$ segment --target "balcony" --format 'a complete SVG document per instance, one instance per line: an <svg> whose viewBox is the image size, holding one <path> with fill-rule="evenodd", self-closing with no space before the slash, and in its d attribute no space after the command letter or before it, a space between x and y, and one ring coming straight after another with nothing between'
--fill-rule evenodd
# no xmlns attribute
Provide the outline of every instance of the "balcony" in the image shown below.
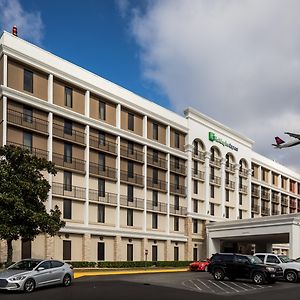
<svg viewBox="0 0 300 300"><path fill-rule="evenodd" d="M272 193L271 198L272 203L279 204L280 200L279 195L277 194Z"/></svg>
<svg viewBox="0 0 300 300"><path fill-rule="evenodd" d="M211 158L210 161L210 165L214 166L218 168L221 168L221 159L219 158L213 157L215 158Z"/></svg>
<svg viewBox="0 0 300 300"><path fill-rule="evenodd" d="M260 210L260 206L256 204L252 204L251 209L253 213L255 213L259 214Z"/></svg>
<svg viewBox="0 0 300 300"><path fill-rule="evenodd" d="M203 162L205 161L205 152L203 151L199 151L201 150L195 151L194 149L193 154L193 158L196 159L197 159Z"/></svg>
<svg viewBox="0 0 300 300"><path fill-rule="evenodd" d="M78 198L79 199L85 199L86 188L76 186L53 182L52 187L52 194L55 195L66 197Z"/></svg>
<svg viewBox="0 0 300 300"><path fill-rule="evenodd" d="M48 121L19 112L14 110L8 109L7 112L7 119L8 123L16 125L20 127L34 130L40 133L48 134Z"/></svg>
<svg viewBox="0 0 300 300"><path fill-rule="evenodd" d="M247 194L248 189L246 185L239 185L239 192L245 194Z"/></svg>
<svg viewBox="0 0 300 300"><path fill-rule="evenodd" d="M260 190L257 188L253 188L252 186L251 193L252 191L252 196L259 198L260 194Z"/></svg>
<svg viewBox="0 0 300 300"><path fill-rule="evenodd" d="M248 170L244 168L240 168L239 171L239 175L246 178L248 177Z"/></svg>
<svg viewBox="0 0 300 300"><path fill-rule="evenodd" d="M167 182L162 180L154 180L153 178L149 177L147 179L147 188L151 188L160 190L166 192L167 190Z"/></svg>
<svg viewBox="0 0 300 300"><path fill-rule="evenodd" d="M221 177L213 175L210 175L210 183L218 186L221 186Z"/></svg>
<svg viewBox="0 0 300 300"><path fill-rule="evenodd" d="M136 197L131 198L127 196L123 195L121 195L120 198L120 206L125 207L135 208L140 209L144 209L144 199L140 198L136 198Z"/></svg>
<svg viewBox="0 0 300 300"><path fill-rule="evenodd" d="M195 179L203 181L205 180L205 172L199 170L193 169L192 170L192 177Z"/></svg>
<svg viewBox="0 0 300 300"><path fill-rule="evenodd" d="M62 154L54 153L53 154L52 161L58 166L65 168L71 169L82 172L85 172L85 161L83 160L71 157L67 157Z"/></svg>
<svg viewBox="0 0 300 300"><path fill-rule="evenodd" d="M282 195L281 200L281 205L287 207L288 205L288 201L287 197L283 197Z"/></svg>
<svg viewBox="0 0 300 300"><path fill-rule="evenodd" d="M185 175L186 173L186 169L185 164L179 163L177 163L173 161L171 161L170 164L170 170L173 172L181 174L181 175Z"/></svg>
<svg viewBox="0 0 300 300"><path fill-rule="evenodd" d="M171 204L169 205L170 209L170 214L179 215L186 215L187 213L187 209L186 207L171 205Z"/></svg>
<svg viewBox="0 0 300 300"><path fill-rule="evenodd" d="M226 180L225 183L226 188L233 190L235 189L235 182L228 180Z"/></svg>
<svg viewBox="0 0 300 300"><path fill-rule="evenodd" d="M225 166L226 171L233 173L235 173L235 165L231 163L229 163L227 162Z"/></svg>
<svg viewBox="0 0 300 300"><path fill-rule="evenodd" d="M147 210L154 211L158 212L167 213L167 204L165 203L160 202L156 203L158 205L154 205L153 201L149 200L147 200Z"/></svg>
<svg viewBox="0 0 300 300"><path fill-rule="evenodd" d="M148 165L164 169L166 170L167 168L167 160L163 158L158 157L150 154L147 154L147 163Z"/></svg>
<svg viewBox="0 0 300 300"><path fill-rule="evenodd" d="M89 170L90 174L97 175L101 177L103 177L114 180L117 180L117 172L116 168L114 168L102 165L95 163L90 162L89 165Z"/></svg>
<svg viewBox="0 0 300 300"><path fill-rule="evenodd" d="M84 145L85 143L85 134L83 131L79 131L74 129L70 129L65 127L62 125L55 123L53 123L53 136L74 142Z"/></svg>
<svg viewBox="0 0 300 300"><path fill-rule="evenodd" d="M106 192L105 194L100 194L98 190L90 189L89 190L89 199L92 201L96 201L100 203L110 204L113 205L117 205L117 194L111 193Z"/></svg>
<svg viewBox="0 0 300 300"><path fill-rule="evenodd" d="M172 183L170 183L170 193L175 194L177 194L185 197L186 195L186 187L184 186Z"/></svg>
<svg viewBox="0 0 300 300"><path fill-rule="evenodd" d="M270 214L270 209L268 208L262 207L261 210L261 215L265 216L269 216Z"/></svg>
<svg viewBox="0 0 300 300"><path fill-rule="evenodd" d="M279 215L280 213L278 210L272 209L272 215Z"/></svg>
<svg viewBox="0 0 300 300"><path fill-rule="evenodd" d="M30 153L31 154L38 157L39 158L44 158L48 160L48 151L42 149L31 147L26 146L22 144L14 143L16 142L7 141L7 145L13 145L20 148L28 150Z"/></svg>
<svg viewBox="0 0 300 300"><path fill-rule="evenodd" d="M134 184L141 186L144 186L144 176L140 175L141 174L130 173L126 171L122 171L121 169L120 174L120 178L121 182L129 183Z"/></svg>
<svg viewBox="0 0 300 300"><path fill-rule="evenodd" d="M290 201L290 206L289 204L290 208L296 209L297 207L297 203L294 201Z"/></svg>
<svg viewBox="0 0 300 300"><path fill-rule="evenodd" d="M117 144L107 139L102 140L98 137L93 135L90 135L90 141L89 139L90 147L92 148L103 151L107 153L113 154L116 155L117 153Z"/></svg>
<svg viewBox="0 0 300 300"><path fill-rule="evenodd" d="M262 190L261 193L261 198L265 200L270 201L270 193Z"/></svg>
<svg viewBox="0 0 300 300"><path fill-rule="evenodd" d="M120 153L121 157L123 157L131 159L141 163L145 162L144 161L144 152L136 149L132 149L126 146L122 145L121 145L120 149Z"/></svg>

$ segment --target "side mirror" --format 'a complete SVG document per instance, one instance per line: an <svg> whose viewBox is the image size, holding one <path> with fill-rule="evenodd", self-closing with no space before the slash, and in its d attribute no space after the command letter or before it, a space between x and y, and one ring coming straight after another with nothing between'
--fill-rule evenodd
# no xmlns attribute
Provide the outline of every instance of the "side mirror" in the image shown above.
<svg viewBox="0 0 300 300"><path fill-rule="evenodd" d="M43 267L39 267L38 266L37 271L41 271L46 269Z"/></svg>

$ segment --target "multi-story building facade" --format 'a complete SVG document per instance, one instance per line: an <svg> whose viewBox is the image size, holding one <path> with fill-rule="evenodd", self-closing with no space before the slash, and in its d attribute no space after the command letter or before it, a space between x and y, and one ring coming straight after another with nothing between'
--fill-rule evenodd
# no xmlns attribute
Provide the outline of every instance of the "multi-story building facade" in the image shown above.
<svg viewBox="0 0 300 300"><path fill-rule="evenodd" d="M52 187L46 205L48 210L58 205L67 224L56 237L39 236L33 241L15 241L14 246L14 260L27 256L38 257L54 257L67 260L97 261L144 260L146 249L148 253L147 260L191 260L206 256L205 226L207 222L231 219L243 219L271 215L300 212L300 175L252 151L253 142L247 138L191 108L186 109L185 116L180 116L129 91L66 61L5 31L0 38L0 145L11 144L28 149L36 155L55 162L58 172L56 176L46 175ZM6 261L6 250L4 241L0 241L0 261Z"/></svg>

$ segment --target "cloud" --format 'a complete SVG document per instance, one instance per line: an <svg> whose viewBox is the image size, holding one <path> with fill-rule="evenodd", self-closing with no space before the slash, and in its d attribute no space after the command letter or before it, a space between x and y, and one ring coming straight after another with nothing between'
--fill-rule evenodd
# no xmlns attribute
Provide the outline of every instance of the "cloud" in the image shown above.
<svg viewBox="0 0 300 300"><path fill-rule="evenodd" d="M285 131L300 132L300 107L299 103L300 85L300 21L298 14L300 7L300 2L296 0L242 0L201 0L176 0L172 1L149 1L146 9L140 10L137 6L131 20L131 32L139 47L141 61L145 78L154 83L167 95L173 105L173 109L180 113L189 105L255 140L254 150L300 171L300 165L296 148L276 151L270 146L275 135L279 135Z"/></svg>
<svg viewBox="0 0 300 300"><path fill-rule="evenodd" d="M42 21L40 12L33 12L27 11L23 8L18 0L0 0L0 9L1 13L0 24L0 28L9 32L11 32L13 26L16 25L18 28L18 35L22 38L34 43L41 45L43 37L43 30L44 26Z"/></svg>
<svg viewBox="0 0 300 300"><path fill-rule="evenodd" d="M128 0L115 0L115 2L117 9L119 12L122 18L126 18L129 12L129 10L130 4Z"/></svg>

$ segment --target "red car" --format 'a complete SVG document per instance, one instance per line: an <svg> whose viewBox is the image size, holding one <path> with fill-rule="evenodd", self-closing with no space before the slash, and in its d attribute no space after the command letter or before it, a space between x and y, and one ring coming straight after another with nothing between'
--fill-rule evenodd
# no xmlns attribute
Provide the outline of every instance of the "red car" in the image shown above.
<svg viewBox="0 0 300 300"><path fill-rule="evenodd" d="M210 260L208 259L205 260L197 261L190 264L189 267L190 271L207 271L209 263L210 263Z"/></svg>

